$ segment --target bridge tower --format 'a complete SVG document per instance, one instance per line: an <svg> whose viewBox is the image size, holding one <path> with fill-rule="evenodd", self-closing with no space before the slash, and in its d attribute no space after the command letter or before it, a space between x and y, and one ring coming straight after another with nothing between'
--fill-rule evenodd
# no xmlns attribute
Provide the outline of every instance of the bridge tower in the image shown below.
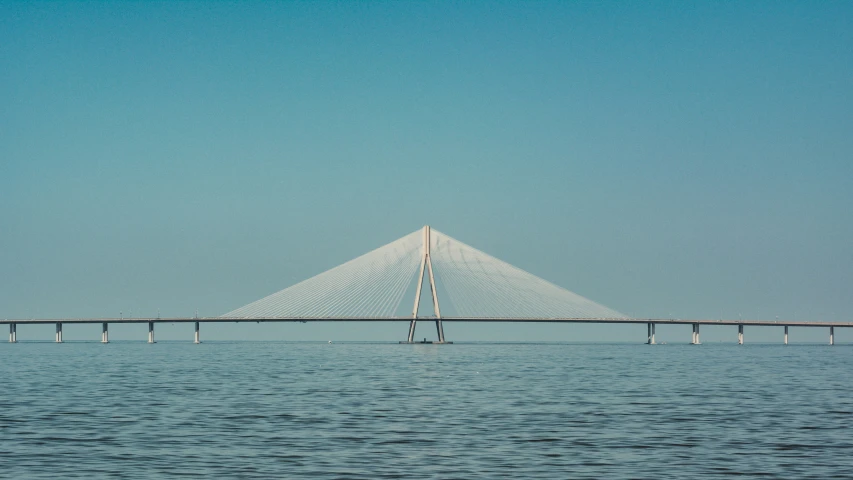
<svg viewBox="0 0 853 480"><path fill-rule="evenodd" d="M444 336L443 327L432 264L430 257L430 228L428 225L423 227L423 244L417 288L415 296L413 311L407 341L402 343L414 343L414 337L418 315L419 306L425 271L428 271L430 289L436 320L435 319L438 339L436 343L442 344L447 343Z"/></svg>

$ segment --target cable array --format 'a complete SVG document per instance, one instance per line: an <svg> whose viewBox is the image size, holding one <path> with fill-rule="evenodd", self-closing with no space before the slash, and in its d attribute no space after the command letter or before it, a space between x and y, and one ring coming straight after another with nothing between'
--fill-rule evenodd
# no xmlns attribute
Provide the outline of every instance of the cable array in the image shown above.
<svg viewBox="0 0 853 480"><path fill-rule="evenodd" d="M622 314L549 282L432 229L431 234L430 254L437 282L447 294L457 316L471 318L628 318Z"/></svg>
<svg viewBox="0 0 853 480"><path fill-rule="evenodd" d="M319 318L392 318L397 311L404 295L419 268L423 245L422 236L420 230L297 284L225 314L224 317L262 318L267 317Z"/></svg>
<svg viewBox="0 0 853 480"><path fill-rule="evenodd" d="M419 271L421 261L424 257L423 230L419 230L384 246L304 281L223 315L224 317L263 318L281 317L314 319L331 318L394 318L405 295ZM448 295L442 302L449 300L456 317L473 318L628 318L623 314L585 298L493 257L433 229L430 234L430 257L439 291ZM427 304L421 296L422 309ZM430 281L425 277L424 286Z"/></svg>

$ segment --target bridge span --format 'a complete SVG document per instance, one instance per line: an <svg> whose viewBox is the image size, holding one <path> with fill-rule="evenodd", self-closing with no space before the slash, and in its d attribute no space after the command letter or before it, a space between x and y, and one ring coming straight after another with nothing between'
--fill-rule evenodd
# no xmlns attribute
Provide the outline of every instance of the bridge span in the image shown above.
<svg viewBox="0 0 853 480"><path fill-rule="evenodd" d="M438 345L446 342L442 322L594 323L601 324L647 324L647 343L655 344L655 325L674 324L691 324L693 329L691 344L700 344L700 327L704 325L730 325L738 327L738 343L743 344L744 326L775 326L784 328L784 343L788 343L788 327L821 327L829 329L830 344L834 344L834 328L853 327L853 322L818 322L796 321L675 319L633 318L577 294L500 260L426 226L419 230L320 274L217 317L123 318L69 318L0 320L0 324L9 324L11 342L17 342L17 326L29 324L56 324L56 342L62 342L63 324L102 323L102 342L109 342L108 325L112 323L148 323L148 342L153 344L155 323L195 323L195 343L200 342L199 323L226 322L409 322L407 343L422 343L414 341L417 322L435 322ZM424 313L420 313L422 292L427 286L431 299ZM410 315L402 302L407 293L415 297ZM443 295L441 304L453 313L443 317L438 293Z"/></svg>
<svg viewBox="0 0 853 480"><path fill-rule="evenodd" d="M692 325L693 329L690 344L700 344L700 326L738 326L738 344L744 344L744 326L783 327L783 343L788 344L789 327L829 328L829 344L834 345L834 328L853 328L853 322L799 321L775 320L734 320L639 318L488 318L443 317L441 322L503 322L526 323L583 323L606 324L647 324L648 336L645 343L655 344L655 331L657 325ZM148 343L154 343L154 324L159 323L193 323L195 328L194 343L200 343L200 323L242 323L287 322L305 323L312 322L412 322L412 317L370 318L340 317L336 318L278 317L178 317L132 318L117 317L111 318L0 319L0 324L9 324L9 341L13 343L17 342L17 325L52 324L56 326L55 342L63 343L63 324L102 324L101 343L109 343L109 324L148 324ZM418 321L436 321L435 318L420 317ZM429 343L451 343L446 341ZM420 343L411 341L400 343Z"/></svg>

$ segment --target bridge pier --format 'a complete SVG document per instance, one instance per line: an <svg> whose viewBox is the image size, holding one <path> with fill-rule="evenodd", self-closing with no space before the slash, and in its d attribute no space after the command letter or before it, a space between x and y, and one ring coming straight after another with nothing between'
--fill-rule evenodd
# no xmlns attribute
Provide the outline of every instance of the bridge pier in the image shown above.
<svg viewBox="0 0 853 480"><path fill-rule="evenodd" d="M693 334L691 344L696 345L697 345L701 344L700 339L700 331L699 329L700 325L698 324L693 324Z"/></svg>
<svg viewBox="0 0 853 480"><path fill-rule="evenodd" d="M149 321L148 324L148 343L151 344L155 343L154 338L154 322Z"/></svg>
<svg viewBox="0 0 853 480"><path fill-rule="evenodd" d="M101 343L109 343L108 334L108 323L103 321L102 326L102 334Z"/></svg>
<svg viewBox="0 0 853 480"><path fill-rule="evenodd" d="M829 345L834 345L834 327L831 326L830 329L830 338Z"/></svg>
<svg viewBox="0 0 853 480"><path fill-rule="evenodd" d="M647 344L652 345L656 343L655 340L655 326L657 326L653 323L648 323L647 326L648 335Z"/></svg>
<svg viewBox="0 0 853 480"><path fill-rule="evenodd" d="M200 322L196 321L194 327L195 327L194 336L194 343L199 345L200 341Z"/></svg>
<svg viewBox="0 0 853 480"><path fill-rule="evenodd" d="M62 325L61 321L56 323L56 327L55 342L58 343L63 343L62 329Z"/></svg>
<svg viewBox="0 0 853 480"><path fill-rule="evenodd" d="M16 335L16 324L14 323L10 323L10 331L9 342L11 343L15 343L17 342Z"/></svg>
<svg viewBox="0 0 853 480"><path fill-rule="evenodd" d="M741 325L738 325L738 343L739 345L743 345L744 337L744 327L741 323Z"/></svg>
<svg viewBox="0 0 853 480"><path fill-rule="evenodd" d="M784 345L788 345L788 325L784 326Z"/></svg>

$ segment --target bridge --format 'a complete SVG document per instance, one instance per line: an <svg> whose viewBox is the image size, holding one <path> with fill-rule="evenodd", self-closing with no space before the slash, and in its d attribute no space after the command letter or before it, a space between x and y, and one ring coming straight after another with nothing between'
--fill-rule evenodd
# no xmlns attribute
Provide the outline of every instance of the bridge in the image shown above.
<svg viewBox="0 0 853 480"><path fill-rule="evenodd" d="M691 344L700 344L700 327L705 324L738 326L738 344L744 344L744 326L771 326L784 328L783 342L787 345L789 327L829 328L829 345L835 344L834 328L853 328L853 322L838 322L633 318L588 299L493 257L426 226L397 240L313 277L217 317L0 319L0 324L9 324L9 342L17 343L17 326L28 324L56 324L55 342L62 343L63 324L102 324L101 342L109 343L109 323L148 323L148 343L154 343L154 327L156 323L194 323L194 343L200 343L200 324L220 322L344 322L369 321L405 322L409 324L407 339L401 343L427 343L446 344L443 322L483 322L645 324L648 332L646 343L654 345L656 326L660 324L692 324ZM419 322L434 322L437 336L436 342L415 342L415 332ZM407 295L415 297L410 315L403 303ZM427 307L422 306L422 293L428 285L430 300ZM442 305L452 315L442 316ZM432 313L421 314L421 308Z"/></svg>

